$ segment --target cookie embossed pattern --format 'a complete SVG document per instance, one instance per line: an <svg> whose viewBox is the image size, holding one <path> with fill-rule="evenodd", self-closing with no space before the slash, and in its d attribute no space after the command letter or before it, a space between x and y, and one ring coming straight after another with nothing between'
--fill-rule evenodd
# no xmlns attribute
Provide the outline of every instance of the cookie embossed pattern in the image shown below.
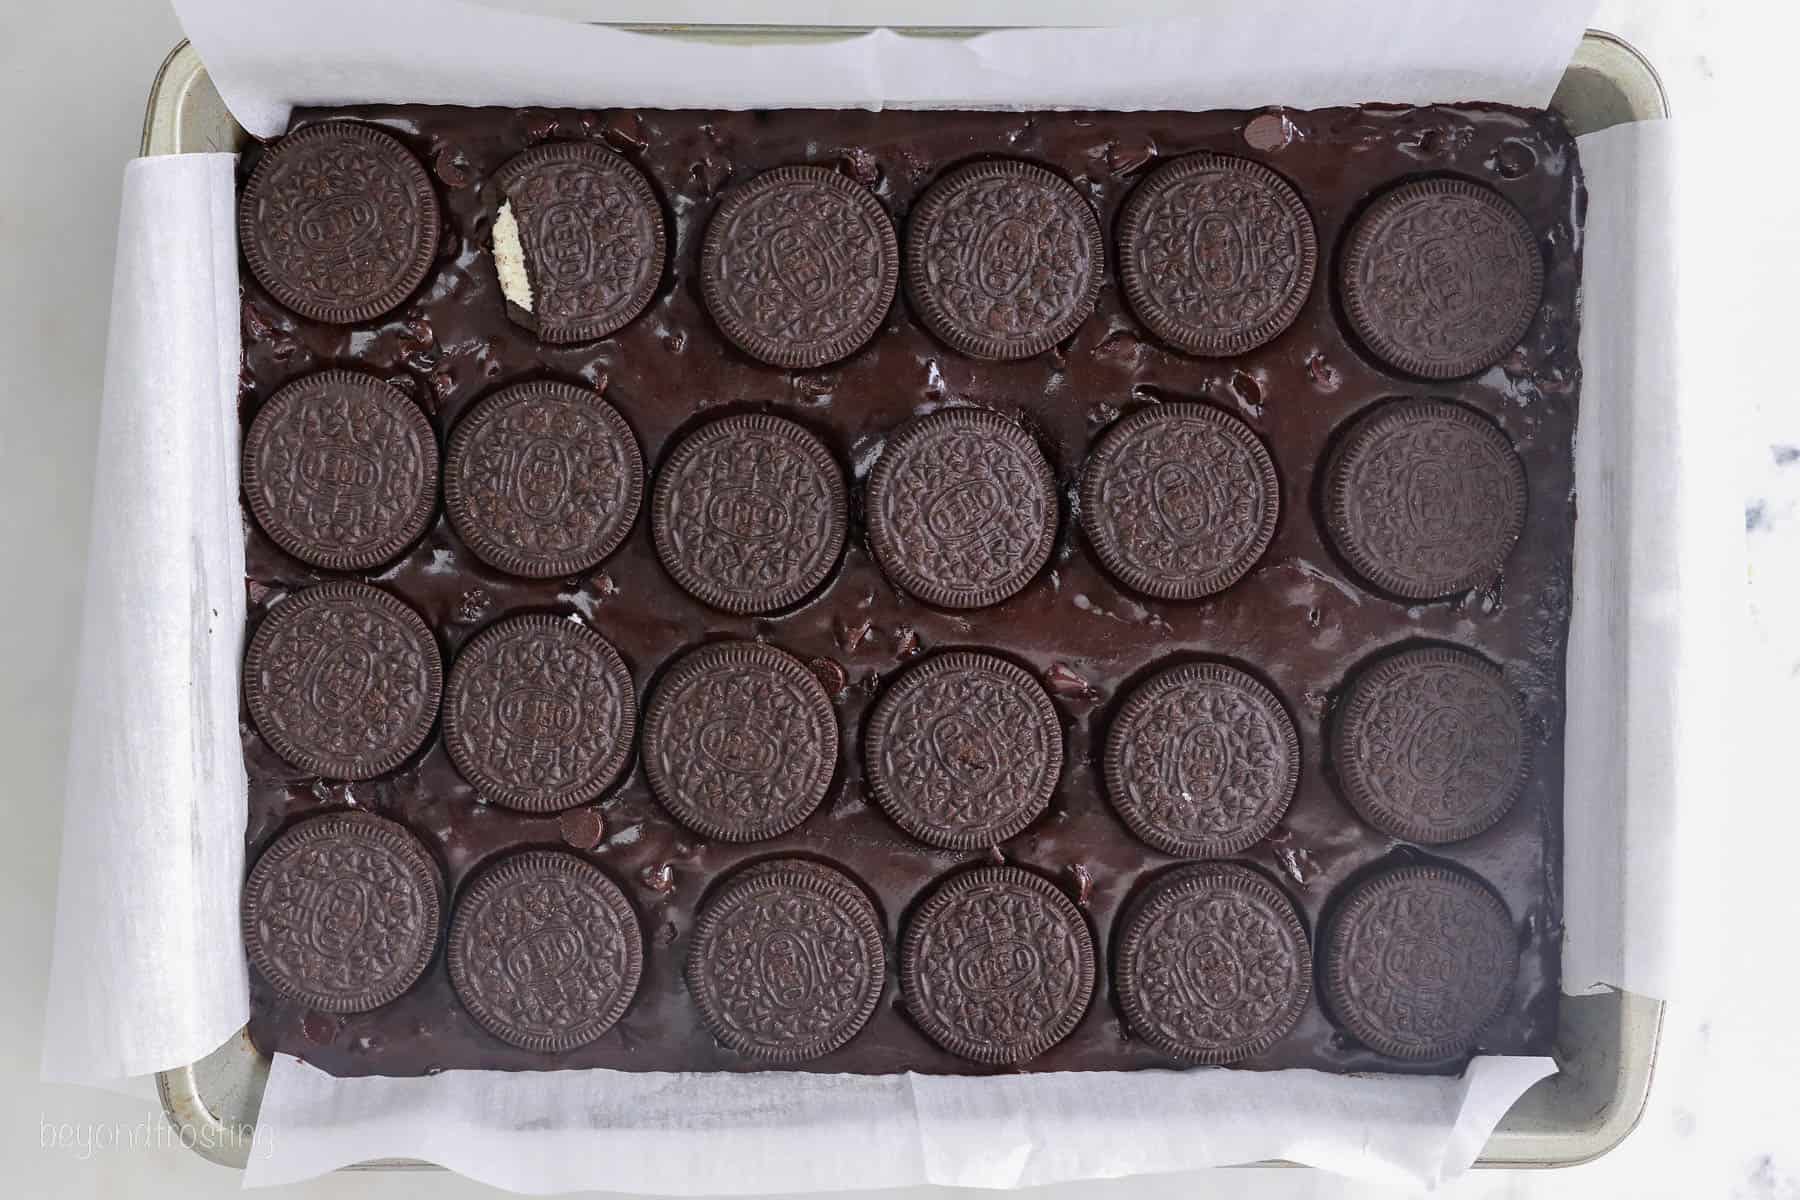
<svg viewBox="0 0 1800 1200"><path fill-rule="evenodd" d="M697 649L679 661L658 685L646 709L643 762L650 787L663 807L682 823L705 837L729 841L758 841L783 833L804 821L825 797L836 768L839 744L836 713L823 686L804 664L772 646L730 641Z"/></svg>
<svg viewBox="0 0 1800 1200"><path fill-rule="evenodd" d="M952 409L926 416L894 436L868 479L866 509L871 549L894 584L941 608L980 608L1002 601L1025 587L1050 558L1058 526L1058 493L1051 469L1028 432L997 414L981 409Z"/></svg>
<svg viewBox="0 0 1800 1200"><path fill-rule="evenodd" d="M1328 997L1332 1008L1353 1035L1386 1054L1403 1059L1449 1058L1465 1053L1500 1012L1514 986L1518 942L1504 903L1483 883L1455 869L1415 865L1382 872L1358 885L1334 917L1326 949Z"/></svg>
<svg viewBox="0 0 1800 1200"><path fill-rule="evenodd" d="M873 906L848 876L807 860L780 860L755 866L737 875L700 911L685 976L703 1019L721 1043L739 1052L778 1062L797 1062L830 1052L856 1037L879 1003L885 980L886 957L881 923Z"/></svg>
<svg viewBox="0 0 1800 1200"><path fill-rule="evenodd" d="M979 1062L1010 1064L1026 1062L1063 1039L1075 1028L1088 1007L1095 980L1095 956L1090 931L1076 906L1059 890L1039 876L1017 868L985 866L953 878L934 891L910 922L902 951L901 976L907 1011L927 1036L958 1055Z"/></svg>
<svg viewBox="0 0 1800 1200"><path fill-rule="evenodd" d="M1306 931L1290 900L1272 883L1241 867L1220 864L1179 869L1152 885L1128 916L1118 955L1117 978L1121 1004L1132 1031L1174 1056L1195 1063L1220 1064L1248 1057L1272 1045L1291 1029L1308 1002L1312 982L1311 957Z"/></svg>
<svg viewBox="0 0 1800 1200"><path fill-rule="evenodd" d="M436 192L420 164L398 140L366 124L347 122L310 127L286 138L261 159L245 187L240 213L240 243L253 275L290 310L316 320L343 324L373 318L395 309L424 280L438 251L440 214Z"/></svg>
<svg viewBox="0 0 1800 1200"><path fill-rule="evenodd" d="M842 358L859 348L877 330L894 298L899 274L899 250L892 223L876 198L858 183L826 167L792 167L771 171L731 192L708 227L701 263L702 284L708 309L730 341L759 360L781 367L817 367Z"/></svg>
<svg viewBox="0 0 1800 1200"><path fill-rule="evenodd" d="M622 891L598 868L572 854L535 850L509 858L484 873L458 902L449 940L448 972L459 998L476 1020L497 1038L527 1050L552 1053L581 1046L603 1035L627 1009L639 984L643 959L642 938L635 913Z"/></svg>
<svg viewBox="0 0 1800 1200"><path fill-rule="evenodd" d="M1090 459L1082 482L1081 501L1088 536L1098 557L1125 586L1156 599L1197 599L1225 589L1249 572L1272 540L1279 514L1280 487L1272 457L1249 426L1217 408L1182 402L1147 409L1119 423L1106 434Z"/></svg>
<svg viewBox="0 0 1800 1200"><path fill-rule="evenodd" d="M401 826L367 813L328 814L301 822L282 835L257 862L245 885L242 911L245 941L250 960L278 992L324 1013L354 1013L382 1007L404 992L425 970L437 946L441 907L438 871L424 847Z"/></svg>
<svg viewBox="0 0 1800 1200"><path fill-rule="evenodd" d="M361 583L339 582L306 589L273 610L257 628L246 653L244 669L245 704L258 730L290 766L336 779L361 780L383 775L420 747L437 715L443 684L442 662L430 631L418 614L387 592Z"/></svg>
<svg viewBox="0 0 1800 1200"><path fill-rule="evenodd" d="M663 274L666 246L665 224L657 196L640 171L615 152L587 143L557 143L535 147L510 161L495 178L505 200L496 218L496 258L503 286L510 284L507 313L550 343L575 342L605 337L631 321L648 305Z"/></svg>
<svg viewBox="0 0 1800 1200"><path fill-rule="evenodd" d="M1018 665L991 655L958 652L940 655L909 669L875 705L865 738L867 785L885 812L908 834L926 843L951 849L972 849L999 844L1016 835L1045 810L1058 781L1063 761L1062 731L1056 709L1035 679Z"/></svg>
<svg viewBox="0 0 1800 1200"><path fill-rule="evenodd" d="M653 515L656 545L666 570L689 594L722 611L741 614L775 611L799 601L820 584L835 565L845 538L847 499L840 467L819 440L798 424L766 415L729 417L703 427L678 445L658 474Z"/></svg>
<svg viewBox="0 0 1800 1200"><path fill-rule="evenodd" d="M637 516L644 488L643 464L635 436L619 413L594 394L569 384L538 382L509 387L488 398L461 421L451 439L444 475L445 511L461 537L481 560L507 573L537 578L565 576L589 569L607 557L624 540Z"/></svg>
<svg viewBox="0 0 1800 1200"><path fill-rule="evenodd" d="M1108 793L1124 821L1143 841L1170 854L1198 858L1221 858L1261 841L1282 817L1294 793L1300 770L1300 741L1279 698L1246 672L1221 664L1201 663L1167 669L1135 689L1111 724L1106 745L1104 772Z"/></svg>
<svg viewBox="0 0 1800 1200"><path fill-rule="evenodd" d="M1502 673L1480 657L1463 650L1442 646L1409 650L1383 658L1356 677L1341 705L1333 738L1333 757L1348 800L1365 820L1395 836L1420 843L1449 843L1477 835L1504 817L1520 793L1529 765L1524 716Z"/></svg>
<svg viewBox="0 0 1800 1200"><path fill-rule="evenodd" d="M1240 353L1264 344L1285 330L1297 316L1312 286L1318 258L1315 229L1300 196L1271 169L1247 160L1199 153L1159 167L1133 195L1122 214L1119 238L1120 272L1132 309L1158 336L1189 353L1217 357Z"/></svg>
<svg viewBox="0 0 1800 1200"><path fill-rule="evenodd" d="M1069 183L1035 164L1013 161L972 164L944 178L919 202L907 232L907 285L924 322L950 347L979 358L1001 360L1035 356L1065 339L1088 317L1102 284L1104 252L1100 226L1088 201Z"/></svg>
<svg viewBox="0 0 1800 1200"><path fill-rule="evenodd" d="M1486 585L1500 573L1525 524L1527 487L1523 469L1507 437L1489 420L1460 406L1436 400L1382 404L1352 427L1334 455L1326 474L1325 524L1334 545L1360 576L1392 594L1415 600L1434 599Z"/></svg>
<svg viewBox="0 0 1800 1200"><path fill-rule="evenodd" d="M426 417L404 393L372 376L346 371L329 371L302 378L279 392L260 410L245 439L242 469L245 496L258 524L289 553L312 565L336 571L369 568L393 558L425 532L435 508L439 457L434 433Z"/></svg>
<svg viewBox="0 0 1800 1200"><path fill-rule="evenodd" d="M1547 1053L1557 1025L1564 646L1569 603L1581 196L1574 146L1553 116L1489 107L1192 113L598 112L394 107L297 112L292 135L243 156L246 664L251 1040L343 1075L467 1068L970 1073L1231 1067L1455 1073L1472 1053ZM287 269L357 295L329 309L283 283ZM1381 340L1382 328L1428 347L1421 367ZM310 842L343 818L356 836Z"/></svg>
<svg viewBox="0 0 1800 1200"><path fill-rule="evenodd" d="M543 615L526 615L495 623L464 647L452 667L445 702L444 741L460 772L491 802L527 811L554 812L593 798L613 782L632 750L638 708L633 680L615 648L585 626Z"/></svg>
<svg viewBox="0 0 1800 1200"><path fill-rule="evenodd" d="M1515 348L1537 313L1542 294L1543 262L1529 223L1507 200L1487 187L1466 180L1436 179L1403 185L1377 199L1352 230L1343 259L1344 303L1350 323L1379 359L1402 370L1431 380L1469 374L1492 365Z"/></svg>

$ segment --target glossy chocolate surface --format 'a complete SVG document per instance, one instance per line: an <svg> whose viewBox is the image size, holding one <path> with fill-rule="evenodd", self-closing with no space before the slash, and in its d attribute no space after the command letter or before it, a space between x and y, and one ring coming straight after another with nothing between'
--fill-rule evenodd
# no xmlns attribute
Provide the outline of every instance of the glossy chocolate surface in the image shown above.
<svg viewBox="0 0 1800 1200"><path fill-rule="evenodd" d="M542 612L581 618L620 650L642 700L682 653L711 638L763 639L807 661L832 693L841 728L837 775L822 805L791 833L747 845L704 840L681 827L651 797L639 752L598 804L539 816L482 804L446 754L441 728L397 770L366 783L327 782L285 764L244 719L251 860L294 820L353 804L406 824L441 862L449 898L508 852L578 844L630 897L645 935L643 979L632 1005L602 1038L563 1055L534 1054L485 1033L453 995L442 947L417 985L377 1012L331 1016L284 999L252 972L252 1040L339 1074L417 1074L458 1067L756 1070L769 1064L722 1047L703 1026L682 975L700 901L743 864L776 857L813 857L858 878L878 908L887 941L887 982L869 1025L842 1048L783 1070L995 1072L940 1049L904 1015L896 963L904 919L957 867L999 860L1044 874L1081 905L1094 937L1097 985L1080 1026L1022 1070L1169 1068L1181 1063L1127 1033L1111 979L1116 938L1130 897L1180 861L1134 838L1107 801L1100 771L1109 720L1135 684L1173 663L1216 657L1250 670L1284 702L1300 738L1300 777L1293 805L1269 836L1232 858L1279 884L1297 905L1317 951L1322 917L1369 868L1428 859L1357 819L1330 773L1327 723L1354 670L1379 652L1417 639L1468 647L1499 665L1524 704L1532 768L1519 800L1491 830L1430 852L1480 875L1504 898L1518 933L1521 967L1505 1011L1480 1037L1481 1053L1548 1053L1555 1032L1560 939L1563 677L1570 590L1582 190L1573 141L1553 116L1498 108L1376 108L1270 113L606 112L385 107L296 113L296 127L340 117L373 122L408 145L431 173L445 219L438 256L423 286L390 314L354 327L297 318L245 274L242 421L285 384L316 370L353 367L391 381L422 406L443 445L459 418L502 386L542 378L597 388L636 432L651 482L679 436L720 415L763 411L803 424L832 450L852 488L847 549L820 590L784 614L735 617L708 607L676 586L657 559L646 512L610 557L580 578L527 581L483 565L438 510L425 537L390 565L355 573L411 603L437 634L447 667L475 634L503 617ZM698 269L703 233L723 191L778 166L831 165L872 188L901 234L915 199L950 168L985 157L1019 157L1056 170L1093 203L1106 237L1105 277L1094 312L1058 347L1018 362L977 361L944 345L919 320L903 290L867 346L823 369L790 371L761 364L728 343L705 311ZM1492 418L1517 448L1529 487L1525 530L1496 585L1443 601L1407 604L1364 587L1334 553L1320 523L1319 481L1335 437L1372 403L1404 396L1452 398ZM1349 223L1384 188L1432 174L1457 174L1497 189L1529 220L1545 259L1543 305L1515 352L1473 378L1423 384L1384 367L1350 335L1337 294L1339 257ZM1130 191L1157 164L1200 149L1264 162L1298 189L1316 226L1320 267L1295 323L1265 344L1231 359L1194 358L1159 344L1123 301L1117 273L1116 221ZM1062 777L1046 813L995 850L943 851L912 840L879 811L863 778L862 731L875 699L906 665L947 648L990 648L1030 668L1051 696L1066 734ZM1274 541L1243 580L1204 600L1166 603L1131 594L1103 571L1073 512L1083 463L1101 433L1121 416L1162 401L1205 401L1246 421L1272 452L1282 489ZM1056 545L1045 568L1017 594L986 610L939 611L895 591L872 557L862 513L864 483L888 436L917 415L963 403L1019 418L1043 447L1062 497ZM550 346L510 319L493 268L494 173L527 147L558 139L598 140L642 167L666 209L670 262L646 311L605 340ZM1462 1061L1402 1062L1371 1051L1334 1026L1315 991L1294 1030L1244 1066L1456 1072ZM252 628L288 592L337 577L289 557L244 512Z"/></svg>

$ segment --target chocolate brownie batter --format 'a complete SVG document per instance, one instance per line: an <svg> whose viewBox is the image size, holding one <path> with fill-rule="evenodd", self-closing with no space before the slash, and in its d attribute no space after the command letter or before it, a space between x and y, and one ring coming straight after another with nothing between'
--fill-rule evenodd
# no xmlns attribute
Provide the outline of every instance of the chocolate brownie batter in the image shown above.
<svg viewBox="0 0 1800 1200"><path fill-rule="evenodd" d="M1268 835L1228 857L1295 905L1317 981L1291 1029L1237 1063L1250 1068L1456 1072L1468 1053L1548 1053L1557 1021L1564 660L1571 574L1582 187L1573 141L1553 115L1483 106L1198 113L638 112L377 107L296 112L294 128L362 121L402 143L429 176L439 226L429 271L385 313L338 326L295 313L251 270L243 274L243 429L281 388L316 372L349 368L388 382L420 407L443 450L460 419L506 386L537 381L570 383L602 397L632 429L647 473L642 510L604 561L569 578L525 579L483 562L438 507L422 537L385 565L335 574L288 554L244 508L251 632L308 587L353 578L414 609L434 634L447 675L474 637L500 620L543 613L585 625L619 652L641 709L673 664L711 640L765 641L807 666L830 697L838 722L837 767L822 803L786 833L746 843L703 838L657 803L646 776L640 727L616 783L562 811L522 812L487 802L451 759L440 720L419 749L375 778L348 784L286 761L245 712L250 861L303 818L360 808L402 825L442 868L447 931L476 881L522 852L558 850L597 868L628 901L642 935L642 968L618 1020L583 1045L547 1053L498 1036L457 997L443 940L415 985L371 1012L323 1014L251 971L251 1038L338 1074L417 1074L452 1068L989 1072L1181 1067L1186 1060L1133 1029L1118 995L1118 946L1133 906L1193 859L1164 853L1135 835L1109 799L1104 760L1109 728L1130 696L1171 667L1213 661L1249 675L1280 703L1299 740L1293 800ZM1524 527L1498 571L1443 599L1403 600L1348 564L1325 527L1324 477L1339 439L1359 417L1396 398L1450 400L1494 425L1524 467ZM782 167L833 169L878 200L897 232L906 283L866 342L819 369L783 369L740 350L705 304L701 258L709 223L730 190ZM859 1032L802 1062L740 1052L710 1029L687 984L698 914L755 863L798 859L832 869L868 896L886 943L880 999ZM873 708L903 672L945 651L992 653L1024 668L1047 693L1062 729L1062 766L1045 810L997 846L944 850L911 837L875 802L863 748ZM1059 510L1050 558L1020 589L986 608L942 609L896 585L872 551L864 508L869 475L891 436L919 417L959 405L988 409L1028 432L1054 472ZM1390 652L1437 644L1482 656L1519 701L1526 776L1493 827L1428 849L1379 831L1347 803L1330 751L1334 712L1361 670ZM1085 531L1083 472L1103 434L1134 414L1170 404L1206 405L1245 425L1274 463L1280 496L1271 539L1236 581L1198 599L1156 599L1109 572ZM842 539L820 577L744 616L708 603L672 578L658 552L653 494L677 444L724 418L790 421L829 451L849 492ZM1065 897L1092 940L1092 988L1057 1009L1079 1015L1065 1036L1014 1065L984 1065L908 1014L901 982L907 933L926 898L988 867L1025 871ZM591 144L642 171L663 210L667 261L644 311L598 341L548 342L509 316L493 258L501 169L529 149L563 142ZM1201 311L1230 324L1204 293L1262 254L1269 240L1233 241L1231 221L1209 223L1192 251L1203 268L1136 313L1119 280L1120 223L1128 198L1159 167L1198 151L1259 163L1299 195L1317 241L1317 267L1291 324L1246 310L1267 341L1229 357L1202 357L1212 343L1182 333ZM1363 949L1334 967L1330 931L1345 900L1388 869L1440 863L1490 889L1519 953L1509 987L1466 1037L1404 1043L1379 1019L1321 997L1328 979L1346 996L1424 984L1418 970L1381 978L1381 954ZM1454 357L1405 360L1405 334L1475 329L1464 300L1512 269L1491 255L1476 266L1382 218L1378 281L1423 279L1448 317L1413 328L1391 304L1355 328L1343 298L1345 242L1370 205L1408 183L1460 179L1516 209L1542 257L1541 302L1514 346L1451 346ZM992 990L1057 946L1024 906L998 903L981 918L986 959L932 962L998 1021ZM1008 186L1035 173L999 170L984 218L929 221L930 245L913 245L917 201L954 172L981 162L1025 163L1069 184L1033 198ZM985 339L916 307L931 277L992 290L943 308L999 332ZM1479 513L1449 475L1420 527L1454 540ZM546 936L508 979L549 972L575 944ZM723 514L760 539L776 511L734 494ZM1102 243L1053 236L1086 222L1065 200L1090 206ZM1005 335L1042 326L1056 335L1023 358ZM1454 757L1470 731L1451 723L1431 748ZM949 492L978 534L984 508L966 491ZM991 235L992 262L955 239ZM1203 494L1172 515L1197 521L1208 512ZM368 215L346 201L325 214L342 223ZM268 149L252 148L239 177L249 182ZM952 748L979 767L979 737ZM560 710L530 710L546 730ZM1191 978L1211 987L1205 955Z"/></svg>

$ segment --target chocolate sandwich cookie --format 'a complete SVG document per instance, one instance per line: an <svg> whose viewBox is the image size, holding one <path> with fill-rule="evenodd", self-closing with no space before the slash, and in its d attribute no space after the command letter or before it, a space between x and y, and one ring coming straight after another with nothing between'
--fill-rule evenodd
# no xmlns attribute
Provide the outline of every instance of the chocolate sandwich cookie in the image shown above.
<svg viewBox="0 0 1800 1200"><path fill-rule="evenodd" d="M382 1007L408 989L426 969L437 947L441 908L439 871L427 850L403 826L365 812L340 812L306 819L287 830L260 855L244 886L241 905L242 934L250 961L281 997L322 1012L359 1013Z"/></svg>
<svg viewBox="0 0 1800 1200"><path fill-rule="evenodd" d="M821 441L796 423L766 414L726 417L697 429L674 448L656 478L652 514L654 544L665 569L685 591L712 607L735 614L765 613L791 606L820 586L836 565L846 538L847 496L842 469Z"/></svg>
<svg viewBox="0 0 1800 1200"><path fill-rule="evenodd" d="M1441 645L1394 653L1357 673L1339 710L1332 736L1333 763L1348 802L1364 820L1394 837L1425 844L1450 843L1480 834L1500 820L1518 799L1530 766L1524 710L1498 668L1474 653Z"/></svg>
<svg viewBox="0 0 1800 1200"><path fill-rule="evenodd" d="M577 855L557 850L517 853L483 872L457 901L447 948L451 983L461 1003L483 1028L506 1043L540 1053L556 1053L585 1045L604 1035L623 1015L635 997L643 967L644 949L639 923L629 900L602 870Z"/></svg>
<svg viewBox="0 0 1800 1200"><path fill-rule="evenodd" d="M914 208L909 222L905 262L908 293L924 324L951 348L976 358L1003 360L1033 357L1071 336L1092 311L1105 275L1102 231L1092 206L1067 180L1043 167L1016 160L976 162L954 170L931 186Z"/></svg>
<svg viewBox="0 0 1800 1200"><path fill-rule="evenodd" d="M1491 582L1523 532L1526 515L1526 477L1518 457L1506 435L1483 415L1449 402L1422 400L1383 404L1356 420L1329 458L1324 487L1325 525L1333 544L1359 575L1391 594L1410 600L1429 600L1457 594Z"/></svg>
<svg viewBox="0 0 1800 1200"><path fill-rule="evenodd" d="M1120 216L1118 250L1122 288L1133 311L1159 338L1191 354L1213 357L1241 354L1273 339L1293 323L1310 291L1317 264L1316 233L1305 205L1292 187L1273 170L1245 159L1203 153L1186 156L1157 168L1130 196Z"/></svg>
<svg viewBox="0 0 1800 1200"><path fill-rule="evenodd" d="M239 209L239 241L252 274L278 302L303 317L336 325L371 320L401 305L425 279L438 250L441 217L438 199L424 168L399 140L371 125L341 121L304 127L287 135L262 155L243 191Z"/></svg>
<svg viewBox="0 0 1800 1200"><path fill-rule="evenodd" d="M1054 544L1059 517L1055 477L1033 437L1016 423L988 410L958 408L939 411L913 422L889 441L868 478L867 511L870 544L886 576L900 587L937 607L963 609L992 605L1020 591L1046 563Z"/></svg>
<svg viewBox="0 0 1800 1200"><path fill-rule="evenodd" d="M1488 187L1463 179L1436 178L1401 185L1381 195L1364 211L1348 234L1342 262L1341 296L1349 324L1368 349L1389 366L1422 378L1445 379L1472 374L1498 362L1521 341L1539 309L1544 277L1544 261L1529 223L1509 201Z"/></svg>
<svg viewBox="0 0 1800 1200"><path fill-rule="evenodd" d="M1518 936L1504 902L1483 882L1454 868L1423 865L1388 870L1362 881L1337 908L1326 936L1326 996L1333 1015L1354 1037L1381 1054L1403 1059L1440 1059L1464 1054L1475 1047L1483 1029L1505 1009L1518 970Z"/></svg>
<svg viewBox="0 0 1800 1200"><path fill-rule="evenodd" d="M754 841L782 834L804 821L824 798L836 770L839 743L836 713L824 688L803 662L767 644L733 641L704 646L683 656L657 685L647 707L644 728L644 766L653 795L683 824L706 837L733 842Z"/></svg>
<svg viewBox="0 0 1800 1200"><path fill-rule="evenodd" d="M707 228L700 263L701 285L707 308L728 339L751 356L775 366L800 369L818 367L851 355L874 335L892 304L899 276L899 251L893 224L870 190L829 167L791 166L769 171L727 192Z"/></svg>
<svg viewBox="0 0 1800 1200"><path fill-rule="evenodd" d="M1216 663L1196 663L1166 668L1133 690L1108 730L1104 762L1105 786L1116 810L1139 839L1169 854L1203 858L1232 855L1265 838L1288 809L1299 779L1299 739L1285 707L1269 689L1242 670Z"/></svg>
<svg viewBox="0 0 1800 1200"><path fill-rule="evenodd" d="M707 1028L728 1049L777 1064L813 1059L849 1043L870 1019L884 990L886 961L881 924L873 905L851 879L839 871L806 860L787 859L757 864L735 875L707 901L696 921L686 967L686 983Z"/></svg>
<svg viewBox="0 0 1800 1200"><path fill-rule="evenodd" d="M1129 909L1119 941L1116 983L1129 1030L1165 1054L1197 1064L1222 1064L1260 1055L1286 1036L1304 1012L1312 986L1311 953L1304 926L1290 898L1255 871L1226 864L1182 868L1150 884Z"/></svg>
<svg viewBox="0 0 1800 1200"><path fill-rule="evenodd" d="M644 487L644 469L638 444L624 417L591 390L565 383L535 382L511 386L480 402L457 427L449 442L444 481L446 510L458 534L484 562L508 573L533 578L552 578L583 573L610 555L627 536L638 513Z"/></svg>
<svg viewBox="0 0 1800 1200"><path fill-rule="evenodd" d="M504 619L482 631L464 647L451 668L444 710L444 741L457 770L490 802L526 812L553 813L593 798L614 782L629 756L636 727L636 693L629 670L612 645L592 629L569 619L544 614Z"/></svg>
<svg viewBox="0 0 1800 1200"><path fill-rule="evenodd" d="M1060 778L1063 759L1063 732L1054 706L1036 678L1016 664L988 653L953 652L937 655L908 669L879 699L867 723L864 750L868 786L886 815L910 835L933 846L963 850L993 846L1017 834L1044 812Z"/></svg>
<svg viewBox="0 0 1800 1200"><path fill-rule="evenodd" d="M653 298L665 266L666 234L659 200L642 172L618 154L592 142L558 142L535 146L507 162L495 176L504 204L496 221L494 254L511 317L551 344L599 339L618 331L641 313Z"/></svg>
<svg viewBox="0 0 1800 1200"><path fill-rule="evenodd" d="M284 760L300 769L331 779L366 780L391 771L423 744L436 717L443 685L442 663L433 633L415 611L388 593L363 583L337 581L298 591L274 607L256 629L245 657L243 680L246 705L257 730Z"/></svg>
<svg viewBox="0 0 1800 1200"><path fill-rule="evenodd" d="M1162 600L1194 600L1228 588L1251 570L1273 539L1280 508L1280 488L1273 460L1257 435L1242 421L1218 409L1198 403L1165 403L1141 411L1109 428L1087 462L1081 485L1082 522L1090 543L1106 569L1131 590Z"/></svg>
<svg viewBox="0 0 1800 1200"><path fill-rule="evenodd" d="M438 448L431 424L416 404L396 388L369 374L333 369L305 377L277 391L258 412L246 435L242 459L243 492L258 524L282 549L308 564L330 570L359 570L387 562L424 533L433 513L437 492Z"/></svg>
<svg viewBox="0 0 1800 1200"><path fill-rule="evenodd" d="M1014 1065L1028 1061L1066 1038L1085 1015L1095 983L1095 959L1091 934L1083 916L1070 899L1045 878L1018 867L980 867L951 876L931 893L907 924L901 950L901 986L907 1012L924 1033L943 1048L976 1062Z"/></svg>

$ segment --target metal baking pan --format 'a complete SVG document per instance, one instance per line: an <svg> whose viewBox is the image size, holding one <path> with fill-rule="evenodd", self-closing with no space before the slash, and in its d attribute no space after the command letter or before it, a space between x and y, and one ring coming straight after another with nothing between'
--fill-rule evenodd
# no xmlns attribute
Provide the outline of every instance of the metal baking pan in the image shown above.
<svg viewBox="0 0 1800 1200"><path fill-rule="evenodd" d="M1636 1125L1647 1101L1662 1022L1663 1003L1630 993L1562 998L1555 1055L1560 1071L1531 1088L1503 1118L1474 1165L1489 1168L1558 1167L1590 1161L1617 1146ZM157 1074L158 1090L167 1118L202 1155L220 1164L243 1168L252 1144L242 1133L255 1127L269 1066L241 1031L217 1051L190 1065ZM1628 122L1667 117L1668 99L1656 72L1640 53L1615 35L1591 30L1584 35L1551 103L1578 136ZM238 151L250 139L223 104L196 51L184 40L167 57L151 88L142 140L144 155ZM753 41L777 37L843 35L856 30L761 26L637 26L667 36ZM422 1169L430 1164L382 1159L353 1169ZM957 37L975 30L916 30Z"/></svg>

